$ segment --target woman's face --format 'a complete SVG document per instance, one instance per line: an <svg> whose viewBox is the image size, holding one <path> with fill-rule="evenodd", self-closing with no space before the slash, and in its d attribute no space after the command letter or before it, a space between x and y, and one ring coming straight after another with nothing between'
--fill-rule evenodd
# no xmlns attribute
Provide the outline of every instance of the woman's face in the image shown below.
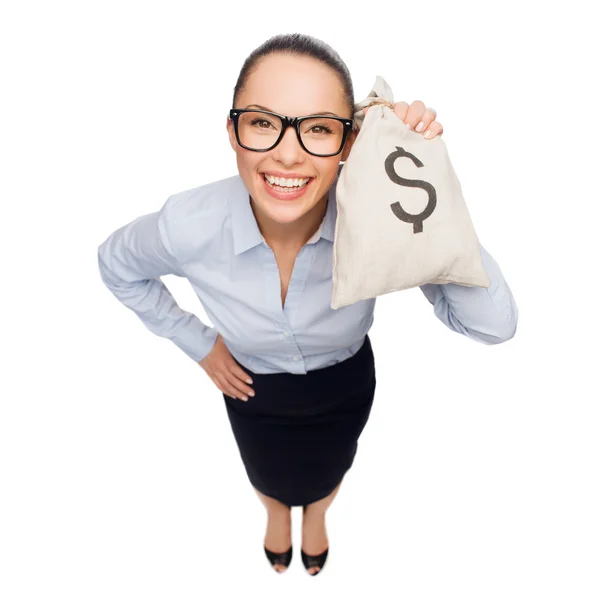
<svg viewBox="0 0 600 600"><path fill-rule="evenodd" d="M328 191L336 176L340 161L345 161L358 131L349 133L344 148L340 154L328 157L317 157L306 153L300 145L294 128L289 127L277 146L268 152L256 152L244 149L237 142L232 121L228 118L227 125L230 142L236 154L239 173L246 187L261 213L274 222L285 224L296 221L313 209L321 200L325 201ZM275 54L263 58L254 72L250 75L245 89L236 100L236 108L244 108L256 104L276 113L289 116L302 116L324 112L331 112L340 117L352 118L344 101L343 89L335 72L331 68L312 58ZM305 192L294 200L281 200L269 194L262 174L274 172L294 173L313 178Z"/></svg>

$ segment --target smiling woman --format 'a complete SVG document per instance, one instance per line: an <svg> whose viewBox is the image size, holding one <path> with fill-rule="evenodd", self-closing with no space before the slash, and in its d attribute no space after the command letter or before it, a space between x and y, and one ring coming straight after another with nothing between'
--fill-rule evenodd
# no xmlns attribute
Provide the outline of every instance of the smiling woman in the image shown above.
<svg viewBox="0 0 600 600"><path fill-rule="evenodd" d="M241 68L225 128L237 160L238 174L170 196L159 211L141 216L113 232L98 248L98 264L104 284L156 334L169 339L201 366L223 395L225 409L249 480L268 512L264 549L276 572L285 569L292 557L290 507L304 505L301 556L310 575L320 572L329 551L324 517L356 455L359 438L369 418L376 386L374 355L368 334L374 320L375 297L332 310L332 254L337 221L336 184L355 139L353 86L347 68L335 51L323 42L307 35L293 34L272 37L250 54ZM487 291L459 286L426 284L421 289L435 309L435 314L449 329L486 343L497 343L498 310L487 295L493 293L505 310L500 323L509 323L507 315L517 315L513 297L495 262L487 252L482 254L493 285ZM160 277L169 273L187 278L215 327L208 327L197 316L180 308Z"/></svg>

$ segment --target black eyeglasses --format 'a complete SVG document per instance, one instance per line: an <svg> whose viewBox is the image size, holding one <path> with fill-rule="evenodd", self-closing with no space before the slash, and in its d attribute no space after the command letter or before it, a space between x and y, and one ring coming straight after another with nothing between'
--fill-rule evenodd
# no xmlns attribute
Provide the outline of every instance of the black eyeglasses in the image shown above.
<svg viewBox="0 0 600 600"><path fill-rule="evenodd" d="M252 151L263 152L271 150L280 142L288 127L294 126L300 146L308 153L315 156L324 157L338 155L342 150L348 134L353 128L354 120L340 117L312 115L300 117L290 117L268 111L252 109L234 109L229 110L229 116L233 121L236 138L241 147Z"/></svg>

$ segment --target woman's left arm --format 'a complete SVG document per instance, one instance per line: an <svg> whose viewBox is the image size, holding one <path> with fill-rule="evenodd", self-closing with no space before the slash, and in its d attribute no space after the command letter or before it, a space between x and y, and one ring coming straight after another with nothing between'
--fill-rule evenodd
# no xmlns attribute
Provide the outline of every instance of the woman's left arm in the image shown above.
<svg viewBox="0 0 600 600"><path fill-rule="evenodd" d="M512 293L498 265L491 255L480 245L482 263L490 279L490 288L463 286L455 283L439 284L426 284L419 286L424 295L433 306L435 315L449 328L474 340L488 345L501 343L510 339L515 335L518 321L518 308Z"/></svg>

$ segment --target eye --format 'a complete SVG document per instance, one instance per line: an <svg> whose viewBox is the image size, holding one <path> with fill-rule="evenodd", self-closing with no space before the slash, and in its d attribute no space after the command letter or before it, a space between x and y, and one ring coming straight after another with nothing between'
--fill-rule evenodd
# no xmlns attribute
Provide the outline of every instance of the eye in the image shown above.
<svg viewBox="0 0 600 600"><path fill-rule="evenodd" d="M267 125L267 127L258 126L260 127L258 128L268 128L271 124L269 121L263 118L256 118L252 120L251 121L251 125L253 126L257 124L258 123L266 123Z"/></svg>
<svg viewBox="0 0 600 600"><path fill-rule="evenodd" d="M324 125L316 125L311 128L311 131L315 132L314 131L315 129L319 129L322 131L316 131L317 134L324 132L327 133L333 133L333 131L328 127Z"/></svg>

